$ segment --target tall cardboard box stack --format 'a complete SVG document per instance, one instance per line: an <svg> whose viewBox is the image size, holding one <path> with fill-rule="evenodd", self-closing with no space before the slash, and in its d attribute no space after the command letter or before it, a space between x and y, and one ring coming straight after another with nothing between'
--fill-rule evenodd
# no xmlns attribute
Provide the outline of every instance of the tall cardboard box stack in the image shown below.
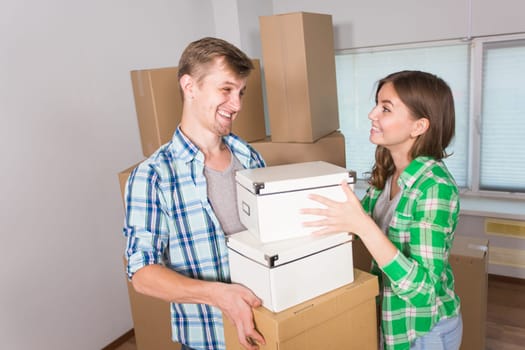
<svg viewBox="0 0 525 350"><path fill-rule="evenodd" d="M329 271L335 275L348 273L343 268L352 268L352 249L345 250L347 243L339 244L339 251L328 249L321 256L317 250L322 242L303 242L313 237L289 238L283 241L273 241L279 228L273 227L265 237L259 232L243 232L228 239L232 280L246 285L263 295L263 307L254 310L254 319L257 327L268 343L260 349L377 349L377 338L375 300L378 290L376 277L356 269L351 278L354 282L322 294L311 295L310 299L298 304L293 304L297 297L293 284L316 282L320 285L329 283L323 271ZM344 138L339 130L332 20L330 15L306 13L293 13L260 18L263 59L271 137L250 144L261 153L268 165L276 170L286 164L295 165L324 161L346 168ZM238 187L238 203L241 220L264 208L262 201L255 205L242 197L243 189ZM296 214L290 213L272 198L267 208L274 206L273 218L283 227L288 227ZM228 349L240 349L235 327L225 318L225 335ZM287 189L282 191L283 197L302 190L297 183L305 179L299 177L291 184L280 177L275 183L287 183ZM254 188L261 185L269 192L262 196L276 196L266 182L253 175ZM341 261L342 270L323 267L319 271L315 265L324 266L326 260ZM292 297L283 305L276 299L289 297L282 291L291 290ZM241 263L248 267L248 260L255 261L241 274L237 272ZM286 246L289 241L295 250L292 254L289 249L281 250L279 244ZM258 238L260 245L249 241L249 233ZM238 172L262 172L274 170L266 168ZM312 255L304 255L309 246L316 247ZM284 278L279 275L279 268L288 270ZM251 222L245 222L247 230L255 230ZM267 291L261 285L270 286L274 291ZM316 172L309 169L301 174L311 174ZM293 207L294 200L289 197L288 204ZM274 299L268 306L264 298ZM317 258L314 265L306 259ZM315 291L315 287L310 284L307 289ZM335 235L330 239L337 240L342 237ZM296 168L283 171L293 173ZM243 242L245 250L239 249Z"/></svg>
<svg viewBox="0 0 525 350"><path fill-rule="evenodd" d="M268 165L275 165L318 160L323 160L344 167L346 166L344 137L338 130L339 126L333 30L332 19L330 15L300 12L260 17L260 28L267 99L267 108L270 127L270 137L250 144L262 154Z"/></svg>

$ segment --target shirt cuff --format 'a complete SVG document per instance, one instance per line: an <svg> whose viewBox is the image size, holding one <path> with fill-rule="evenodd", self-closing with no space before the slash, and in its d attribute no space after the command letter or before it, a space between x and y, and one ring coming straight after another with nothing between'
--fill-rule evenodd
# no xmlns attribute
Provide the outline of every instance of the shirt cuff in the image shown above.
<svg viewBox="0 0 525 350"><path fill-rule="evenodd" d="M140 269L148 265L156 264L160 264L161 262L157 255L150 252L136 252L128 257L126 270L128 278L131 280L134 274Z"/></svg>
<svg viewBox="0 0 525 350"><path fill-rule="evenodd" d="M396 283L406 278L406 277L410 272L413 268L413 263L398 250L397 253L391 261L380 268L385 274L392 282Z"/></svg>

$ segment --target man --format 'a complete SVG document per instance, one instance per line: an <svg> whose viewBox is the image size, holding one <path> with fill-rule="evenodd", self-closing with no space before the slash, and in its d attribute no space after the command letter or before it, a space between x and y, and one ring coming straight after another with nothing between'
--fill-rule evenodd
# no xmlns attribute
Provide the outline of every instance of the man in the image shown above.
<svg viewBox="0 0 525 350"><path fill-rule="evenodd" d="M265 165L262 157L247 144L231 133L232 124L241 109L247 78L253 66L248 57L240 50L226 41L214 38L203 38L192 43L184 50L179 63L179 81L183 99L182 119L171 140L138 166L129 177L126 192L126 220L124 230L127 240L127 272L135 289L139 292L171 302L173 340L183 344L182 349L225 349L225 344L221 311L236 325L240 343L247 349L258 349L258 344L264 344L264 339L254 328L252 308L260 306L261 302L251 291L240 285L229 283L228 254L224 236L243 229L237 212L234 175L236 169L261 167Z"/></svg>

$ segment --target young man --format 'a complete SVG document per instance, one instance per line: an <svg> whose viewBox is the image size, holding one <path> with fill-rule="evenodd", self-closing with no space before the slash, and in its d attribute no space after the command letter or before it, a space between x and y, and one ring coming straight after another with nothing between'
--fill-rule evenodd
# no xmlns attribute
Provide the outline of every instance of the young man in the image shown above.
<svg viewBox="0 0 525 350"><path fill-rule="evenodd" d="M240 111L247 78L253 66L249 58L240 50L226 41L214 38L204 38L191 43L183 52L179 64L179 81L184 102L181 122L170 141L137 167L129 177L126 192L126 218L124 232L127 238L127 272L135 289L139 292L171 302L173 340L183 344L183 349L225 349L221 311L236 325L240 343L247 349L258 349L257 343L264 344L264 339L254 328L252 309L262 303L248 288L230 282L227 249L224 236L244 229L237 213L234 174L237 169L265 166L262 157L246 143L231 133L232 124Z"/></svg>

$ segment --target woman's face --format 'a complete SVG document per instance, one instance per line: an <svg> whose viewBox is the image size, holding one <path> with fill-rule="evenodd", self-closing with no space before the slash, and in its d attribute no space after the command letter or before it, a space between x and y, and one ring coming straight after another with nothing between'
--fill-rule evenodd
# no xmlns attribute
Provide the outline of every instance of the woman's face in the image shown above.
<svg viewBox="0 0 525 350"><path fill-rule="evenodd" d="M415 119L407 107L398 96L391 82L386 82L380 89L377 96L377 104L370 112L368 116L372 123L369 140L374 144L383 146L391 151L391 153L400 153L408 155L415 140L421 133L419 130L421 120Z"/></svg>

